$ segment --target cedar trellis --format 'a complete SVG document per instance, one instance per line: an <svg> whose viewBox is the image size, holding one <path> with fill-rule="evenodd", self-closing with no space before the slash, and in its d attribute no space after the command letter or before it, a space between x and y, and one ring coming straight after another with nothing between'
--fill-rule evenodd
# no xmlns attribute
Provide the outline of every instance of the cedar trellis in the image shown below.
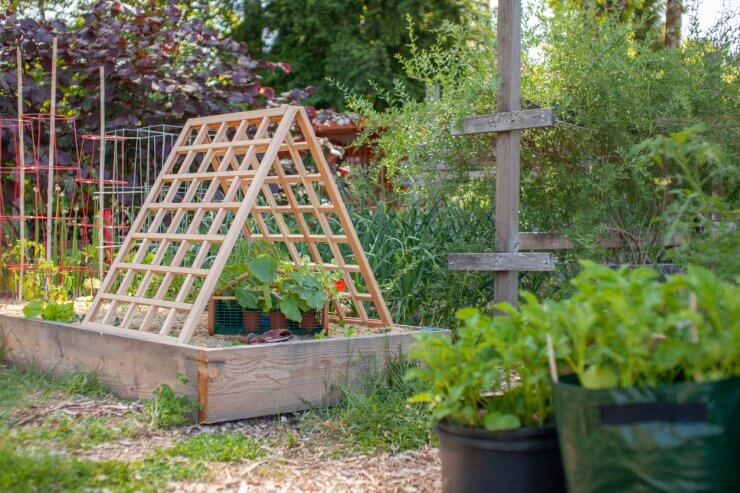
<svg viewBox="0 0 740 493"><path fill-rule="evenodd" d="M308 254L312 263L341 271L347 287L330 309L330 318L366 325L391 325L392 320L304 108L286 105L277 108L192 119L188 120L99 289L83 322L87 327L150 330L161 309L166 315L158 333L176 336L181 343L190 340L234 246L241 236L280 244L294 262L301 262L302 254Z"/></svg>

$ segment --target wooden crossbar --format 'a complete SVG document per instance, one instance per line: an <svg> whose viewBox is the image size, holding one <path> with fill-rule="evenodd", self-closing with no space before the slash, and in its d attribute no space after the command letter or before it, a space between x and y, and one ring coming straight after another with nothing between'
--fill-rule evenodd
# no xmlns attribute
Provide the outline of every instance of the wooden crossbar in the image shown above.
<svg viewBox="0 0 740 493"><path fill-rule="evenodd" d="M159 233L132 233L132 238L137 240L144 239L155 241L173 241L177 242L182 241L223 243L226 235L193 234Z"/></svg>
<svg viewBox="0 0 740 493"><path fill-rule="evenodd" d="M329 242L348 243L349 241L348 237L344 235L334 235L330 237L318 234L310 234L306 235L300 234L290 234L286 235L278 234L270 234L266 236L261 234L255 234L251 235L251 239L262 239L274 242L282 241L297 242L304 242L308 241L315 242Z"/></svg>
<svg viewBox="0 0 740 493"><path fill-rule="evenodd" d="M197 210L201 209L206 210L231 209L237 210L241 207L242 203L238 202L225 202L207 203L185 202L164 202L162 203L156 203L148 204L147 207L151 209L187 210Z"/></svg>
<svg viewBox="0 0 740 493"><path fill-rule="evenodd" d="M251 147L255 147L259 150L263 150L271 145L272 139L260 139L256 140L249 140L237 142L223 142L182 146L175 151L179 154L183 154L191 152L200 152L212 150L216 153L224 152L230 149L238 151L245 150ZM306 142L296 143L297 148L304 150L309 148ZM278 149L281 151L287 151L287 146L282 144Z"/></svg>
<svg viewBox="0 0 740 493"><path fill-rule="evenodd" d="M118 269L129 269L134 271L145 272L168 273L186 275L193 275L203 277L209 274L209 269L199 269L180 267L161 265L140 264L128 263L117 263L112 266Z"/></svg>
<svg viewBox="0 0 740 493"><path fill-rule="evenodd" d="M192 305L185 303L180 303L163 300L160 300L142 297L121 295L109 293L101 293L101 298L108 300L114 300L119 302L136 304L157 306L165 308L170 308L178 310L187 311L191 309Z"/></svg>
<svg viewBox="0 0 740 493"><path fill-rule="evenodd" d="M348 287L332 303L330 318L375 326L393 323L305 110L294 105L277 108L190 119L186 124L131 227L82 324L114 330L139 329L143 336L155 336L148 332L155 322L163 321L158 328L160 336L176 337L181 343L190 341L233 248L241 236L284 244L294 264L306 264L298 248L305 243L312 265L340 272ZM334 232L329 222L330 217L338 219L341 229ZM313 168L309 171L302 158L310 155Z"/></svg>

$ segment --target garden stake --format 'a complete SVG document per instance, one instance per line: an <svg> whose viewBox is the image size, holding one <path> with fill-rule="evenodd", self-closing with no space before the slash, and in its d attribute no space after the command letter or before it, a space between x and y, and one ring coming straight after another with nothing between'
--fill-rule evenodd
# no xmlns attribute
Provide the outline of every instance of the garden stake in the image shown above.
<svg viewBox="0 0 740 493"><path fill-rule="evenodd" d="M25 245L25 159L24 150L25 144L24 140L23 117L23 70L22 57L20 47L17 47L16 51L17 65L17 92L19 155L19 167L20 213L19 236L21 246L19 260L19 274L18 297L19 301L23 301L23 289L25 264L25 254L23 245Z"/></svg>
<svg viewBox="0 0 740 493"><path fill-rule="evenodd" d="M55 196L54 191L54 167L56 159L56 96L57 74L57 38L53 37L52 44L51 79L50 100L50 120L49 151L48 162L49 168L47 178L47 205L46 210L47 214L46 223L46 257L48 261L53 261L53 219L54 209L53 205Z"/></svg>

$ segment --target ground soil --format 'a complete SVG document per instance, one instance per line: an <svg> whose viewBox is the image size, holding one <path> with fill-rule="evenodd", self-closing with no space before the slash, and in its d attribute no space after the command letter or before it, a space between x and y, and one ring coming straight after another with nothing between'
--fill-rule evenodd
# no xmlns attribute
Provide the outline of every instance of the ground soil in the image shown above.
<svg viewBox="0 0 740 493"><path fill-rule="evenodd" d="M135 437L94 445L88 448L68 450L56 446L54 452L87 459L128 461L140 459L159 448L168 448L189 434L231 431L242 433L265 444L267 455L255 460L245 460L225 463L209 462L210 477L207 481L171 482L168 486L168 491L197 492L431 492L441 490L441 478L438 450L431 447L369 456L342 449L325 434L303 432L300 428L301 414L235 421L216 425L199 425L169 430L154 430L133 418L141 409L140 403L121 401L109 396L101 399L59 396L17 411L10 417L20 426L30 430L56 418L82 418L86 417L107 418L112 425L117 422L138 423L139 428ZM285 439L288 433L293 438L289 441Z"/></svg>

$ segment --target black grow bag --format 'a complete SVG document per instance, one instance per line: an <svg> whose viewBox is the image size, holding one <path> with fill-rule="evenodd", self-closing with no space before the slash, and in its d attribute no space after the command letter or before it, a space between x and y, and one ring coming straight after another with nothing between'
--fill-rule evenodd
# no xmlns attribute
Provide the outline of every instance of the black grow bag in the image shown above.
<svg viewBox="0 0 740 493"><path fill-rule="evenodd" d="M680 383L662 386L590 390L580 387L572 374L553 386L556 421L568 487L570 493L641 492L740 492L740 377L710 383Z"/></svg>
<svg viewBox="0 0 740 493"><path fill-rule="evenodd" d="M439 422L435 427L440 439L440 452L442 467L443 493L464 493L487 492L527 493L531 492L558 493L566 491L558 446L557 435L555 427L535 428L525 428L495 432L482 429L456 426L445 422Z"/></svg>

